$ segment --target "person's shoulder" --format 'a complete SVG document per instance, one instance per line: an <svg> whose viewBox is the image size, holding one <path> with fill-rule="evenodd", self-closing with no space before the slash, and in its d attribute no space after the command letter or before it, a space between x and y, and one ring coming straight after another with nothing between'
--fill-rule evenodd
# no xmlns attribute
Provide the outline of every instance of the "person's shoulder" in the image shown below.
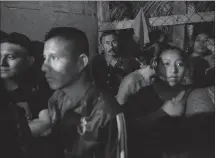
<svg viewBox="0 0 216 158"><path fill-rule="evenodd" d="M119 104L118 103L115 98L106 92L102 90L99 90L99 94L100 92L98 99L98 103L101 108L110 113L116 113L120 112L120 108L121 109Z"/></svg>
<svg viewBox="0 0 216 158"><path fill-rule="evenodd" d="M123 78L122 83L128 84L132 82L133 78L134 78L135 72L133 72L127 75Z"/></svg>
<svg viewBox="0 0 216 158"><path fill-rule="evenodd" d="M106 92L98 88L97 89L97 90L99 94L99 95L96 102L96 109L99 110L103 113L103 116L108 117L106 118L110 119L114 118L117 114L122 112L121 106L118 103L115 98Z"/></svg>
<svg viewBox="0 0 216 158"><path fill-rule="evenodd" d="M128 85L129 84L140 81L142 78L141 74L140 74L137 70L133 72L124 77L125 78L121 81L124 83Z"/></svg>
<svg viewBox="0 0 216 158"><path fill-rule="evenodd" d="M193 89L190 93L188 97L189 100L197 100L207 97L208 89L206 88L199 88L197 89Z"/></svg>

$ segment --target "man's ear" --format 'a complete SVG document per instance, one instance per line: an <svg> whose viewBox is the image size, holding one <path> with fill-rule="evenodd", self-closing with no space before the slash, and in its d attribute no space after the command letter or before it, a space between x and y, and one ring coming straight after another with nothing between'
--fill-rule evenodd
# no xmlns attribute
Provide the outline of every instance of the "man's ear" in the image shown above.
<svg viewBox="0 0 216 158"><path fill-rule="evenodd" d="M27 59L28 63L29 66L33 65L34 61L35 63L35 58L33 56L29 56Z"/></svg>
<svg viewBox="0 0 216 158"><path fill-rule="evenodd" d="M104 47L103 44L100 44L100 47L102 51L104 51Z"/></svg>
<svg viewBox="0 0 216 158"><path fill-rule="evenodd" d="M80 61L78 62L79 64L80 71L81 71L87 66L89 61L88 56L84 53L80 55L78 59Z"/></svg>

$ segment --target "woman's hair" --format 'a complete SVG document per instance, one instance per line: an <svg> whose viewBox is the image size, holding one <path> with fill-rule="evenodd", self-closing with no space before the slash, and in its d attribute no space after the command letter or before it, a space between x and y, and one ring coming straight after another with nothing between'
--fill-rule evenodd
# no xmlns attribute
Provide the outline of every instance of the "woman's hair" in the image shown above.
<svg viewBox="0 0 216 158"><path fill-rule="evenodd" d="M187 62L188 54L184 51L178 47L170 45L167 45L167 46L160 50L158 54L157 54L152 58L150 62L150 66L155 69L157 69L157 67L159 63L161 54L166 51L171 50L177 50L179 52L187 66Z"/></svg>

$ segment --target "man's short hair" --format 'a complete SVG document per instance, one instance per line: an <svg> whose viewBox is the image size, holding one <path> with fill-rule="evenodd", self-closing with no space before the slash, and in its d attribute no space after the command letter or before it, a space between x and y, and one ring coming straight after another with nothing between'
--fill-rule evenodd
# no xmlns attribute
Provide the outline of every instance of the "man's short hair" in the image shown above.
<svg viewBox="0 0 216 158"><path fill-rule="evenodd" d="M7 33L1 30L0 31L0 42L4 40L8 35Z"/></svg>
<svg viewBox="0 0 216 158"><path fill-rule="evenodd" d="M20 45L21 47L25 48L29 56L30 54L31 56L30 51L31 45L31 41L28 37L23 34L15 32L11 32L13 33L8 34L5 38L1 40L1 43L8 43Z"/></svg>
<svg viewBox="0 0 216 158"><path fill-rule="evenodd" d="M110 31L106 31L102 32L101 36L100 37L100 43L102 44L103 37L110 35L113 35L117 37L119 36L117 35L116 31L112 30L108 30Z"/></svg>
<svg viewBox="0 0 216 158"><path fill-rule="evenodd" d="M77 54L76 55L78 56L82 54L80 53L85 53L88 57L89 55L89 45L87 37L85 33L80 30L77 29L72 27L56 27L58 28L53 28L47 33L45 37L45 41L46 41L52 38L59 37L64 39L68 41L75 42L76 49Z"/></svg>
<svg viewBox="0 0 216 158"><path fill-rule="evenodd" d="M200 30L202 31L197 31L195 32L194 30L192 37L192 41L195 41L198 35L203 34L208 35L206 36L211 37L210 33L209 32L205 30Z"/></svg>

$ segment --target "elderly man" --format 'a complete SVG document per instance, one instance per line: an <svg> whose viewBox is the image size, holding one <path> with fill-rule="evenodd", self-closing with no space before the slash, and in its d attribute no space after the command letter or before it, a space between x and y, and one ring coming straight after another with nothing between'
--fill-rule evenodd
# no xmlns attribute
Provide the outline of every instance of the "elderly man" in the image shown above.
<svg viewBox="0 0 216 158"><path fill-rule="evenodd" d="M101 34L100 40L103 50L102 55L99 55L94 58L92 62L92 74L96 82L100 87L114 96L117 94L120 83L124 76L140 68L140 62L134 58L130 56L127 56L128 53L122 51L122 44L120 47L120 44L119 37L115 31L106 31Z"/></svg>
<svg viewBox="0 0 216 158"><path fill-rule="evenodd" d="M88 64L89 46L86 35L78 29L67 27L52 28L45 38L44 55L45 60L42 66L42 69L45 73L46 78L51 89L56 90L52 97L49 100L48 105L48 109L41 111L38 119L30 126L34 135L50 135L55 137L56 143L61 144L60 148L60 153L64 154L64 157L70 158L74 157L87 158L91 158L95 157L102 158L109 158L115 156L117 134L116 125L117 127L116 116L120 111L119 106L115 99L97 89L90 76Z"/></svg>

